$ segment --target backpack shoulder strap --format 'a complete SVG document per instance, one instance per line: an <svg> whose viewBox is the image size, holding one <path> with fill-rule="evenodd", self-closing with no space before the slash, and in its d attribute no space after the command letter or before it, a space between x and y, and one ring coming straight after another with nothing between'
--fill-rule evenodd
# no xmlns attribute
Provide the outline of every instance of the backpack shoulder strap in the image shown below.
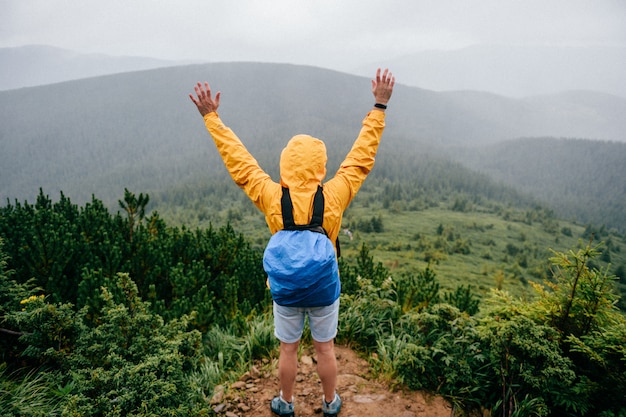
<svg viewBox="0 0 626 417"><path fill-rule="evenodd" d="M293 216L293 205L290 196L289 188L283 187L282 190L281 204L284 228L288 230L299 229L309 229L322 226L324 213L324 201L323 190L321 186L318 186L313 203L313 213L311 221L308 225L296 225Z"/></svg>
<svg viewBox="0 0 626 417"><path fill-rule="evenodd" d="M296 225L293 218L293 206L291 201L289 189L285 187L282 187L281 208L283 220L283 225L284 229L288 229Z"/></svg>
<svg viewBox="0 0 626 417"><path fill-rule="evenodd" d="M290 195L290 190L286 187L282 187L281 207L282 211L283 223L284 230L310 230L316 232L322 233L328 236L327 232L322 228L325 202L322 187L318 186L313 203L313 213L311 221L308 225L296 225L293 216L293 206ZM339 237L337 237L336 242L337 256L340 257L340 250Z"/></svg>
<svg viewBox="0 0 626 417"><path fill-rule="evenodd" d="M313 211L312 218L310 224L312 226L322 226L323 222L325 203L323 192L323 188L319 185L314 197L313 206Z"/></svg>

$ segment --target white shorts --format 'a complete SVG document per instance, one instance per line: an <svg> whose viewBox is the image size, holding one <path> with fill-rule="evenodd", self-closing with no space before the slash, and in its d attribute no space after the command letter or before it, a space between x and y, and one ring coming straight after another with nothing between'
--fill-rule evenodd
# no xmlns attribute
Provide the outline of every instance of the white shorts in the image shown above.
<svg viewBox="0 0 626 417"><path fill-rule="evenodd" d="M335 338L338 326L339 298L332 305L319 307L295 307L283 306L273 303L275 335L279 340L285 343L294 343L300 340L304 330L305 318L308 316L311 335L314 341L321 342L327 342Z"/></svg>

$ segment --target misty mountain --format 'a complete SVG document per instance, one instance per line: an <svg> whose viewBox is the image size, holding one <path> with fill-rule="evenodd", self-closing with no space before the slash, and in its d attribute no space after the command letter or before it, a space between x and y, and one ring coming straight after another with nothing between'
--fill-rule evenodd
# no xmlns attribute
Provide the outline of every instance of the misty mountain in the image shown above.
<svg viewBox="0 0 626 417"><path fill-rule="evenodd" d="M119 74L0 92L0 200L34 201L40 187L54 198L61 190L76 203L88 202L93 194L108 204L115 203L126 187L136 192L151 192L177 186L188 181L228 180L226 172L198 113L188 97L196 81L209 80L214 90L222 90L221 117L242 139L264 168L274 176L281 149L293 134L306 133L326 140L329 159L328 172L333 172L349 149L360 128L360 122L372 105L369 79L319 68L281 64L225 63L173 67ZM625 141L626 119L614 116L626 113L626 98L586 92L529 99L512 99L485 93L438 93L400 84L396 86L389 110L379 161L386 155L420 156L434 149L451 149L460 145L471 147L523 137L560 136ZM600 149L606 144L601 141L591 141ZM576 135L572 125L584 133ZM623 177L613 179L623 185Z"/></svg>
<svg viewBox="0 0 626 417"><path fill-rule="evenodd" d="M348 72L370 78L372 69L378 66L391 68L403 84L435 91L479 91L511 97L525 97L537 95L550 95L573 90L583 90L615 95L626 98L626 85L623 81L623 75L626 71L626 47L568 47L493 45L476 45L456 50L430 50L353 68ZM192 62L172 61L143 57L114 56L99 54L86 54L49 46L31 45L11 48L0 48L0 90L4 90L48 84L103 75L165 67L191 64Z"/></svg>
<svg viewBox="0 0 626 417"><path fill-rule="evenodd" d="M622 232L626 230L626 143L556 138L522 138L487 146L459 147L446 154L475 171L486 174L504 184L512 186L521 192L532 195L556 212L562 217L596 225L606 224L619 228Z"/></svg>
<svg viewBox="0 0 626 417"><path fill-rule="evenodd" d="M156 59L145 57L113 56L101 54L86 54L49 46L37 45L28 45L30 46L0 48L0 90L6 90L54 83L103 75L172 66L184 64L182 62Z"/></svg>
<svg viewBox="0 0 626 417"><path fill-rule="evenodd" d="M490 92L511 97L525 97L535 95L553 94L571 90L587 90L616 95L626 98L626 83L623 78L626 73L626 47L569 47L545 46L477 45L460 49L444 51L440 50L424 51L375 64L390 67L402 82L406 84L437 91L469 90ZM353 69L356 74L368 75L371 65Z"/></svg>
<svg viewBox="0 0 626 417"><path fill-rule="evenodd" d="M626 99L618 96L588 91L571 91L549 95L534 96L518 99L512 99L488 93L469 91L439 93L450 101L465 114L472 115L478 127L496 126L500 129L493 132L495 141L501 139L508 133L507 139L525 136L541 137L546 136L626 141L626 105ZM522 129L525 133L521 134Z"/></svg>

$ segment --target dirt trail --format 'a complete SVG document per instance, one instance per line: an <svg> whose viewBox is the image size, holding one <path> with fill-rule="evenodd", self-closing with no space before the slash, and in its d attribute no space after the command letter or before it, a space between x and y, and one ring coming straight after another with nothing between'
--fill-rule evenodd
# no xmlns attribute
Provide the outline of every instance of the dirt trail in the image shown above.
<svg viewBox="0 0 626 417"><path fill-rule="evenodd" d="M338 391L344 403L339 417L448 417L452 416L452 406L440 397L429 396L420 392L398 391L393 392L385 385L371 378L367 361L360 357L348 347L337 345L336 352L338 363ZM226 417L273 417L269 407L270 401L279 391L276 363L256 365L237 382L225 388L218 387L211 402L213 410ZM316 371L314 350L310 348L303 351L299 360L295 399L296 417L321 417L321 386Z"/></svg>

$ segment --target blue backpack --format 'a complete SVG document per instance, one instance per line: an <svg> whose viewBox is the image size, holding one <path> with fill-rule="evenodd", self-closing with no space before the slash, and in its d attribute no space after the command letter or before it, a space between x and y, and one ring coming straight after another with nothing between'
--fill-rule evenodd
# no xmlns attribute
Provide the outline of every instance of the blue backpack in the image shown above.
<svg viewBox="0 0 626 417"><path fill-rule="evenodd" d="M263 256L263 266L269 278L269 285L273 300L278 304L283 306L304 307L314 307L332 305L339 297L341 288L336 254L333 245L322 226L324 209L324 198L321 186L318 186L313 205L313 215L309 225L295 225L293 217L293 208L288 187L283 187L281 202L284 229L277 232L270 239Z"/></svg>

